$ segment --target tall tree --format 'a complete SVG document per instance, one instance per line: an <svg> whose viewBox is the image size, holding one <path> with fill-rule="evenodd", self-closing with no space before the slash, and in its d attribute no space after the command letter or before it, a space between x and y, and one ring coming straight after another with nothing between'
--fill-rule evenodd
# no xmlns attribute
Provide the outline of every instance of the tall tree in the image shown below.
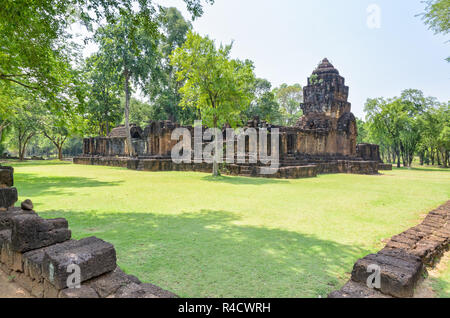
<svg viewBox="0 0 450 318"><path fill-rule="evenodd" d="M190 22L184 19L181 13L175 8L163 8L160 16L161 24L161 37L159 43L159 59L157 65L159 71L154 81L151 82L148 88L148 94L152 103L152 115L154 120L169 120L183 124L192 124L195 119L197 114L193 109L177 107L181 99L179 88L185 83L177 81L176 75L170 62L170 56L175 49L181 47L186 40L187 33L192 30L192 26Z"/></svg>
<svg viewBox="0 0 450 318"><path fill-rule="evenodd" d="M122 119L123 112L120 97L120 91L121 87L117 81L115 69L109 67L109 60L106 59L107 56L96 53L86 60L86 78L87 82L90 87L88 91L87 109L88 119L90 131L97 133L100 136L105 136L109 134L111 128L119 124Z"/></svg>
<svg viewBox="0 0 450 318"><path fill-rule="evenodd" d="M289 85L287 84L283 84L274 90L277 100L280 106L285 119L284 125L285 124L290 126L294 125L302 114L301 105L303 101L303 92L300 84Z"/></svg>
<svg viewBox="0 0 450 318"><path fill-rule="evenodd" d="M98 29L94 39L99 45L99 55L103 56L106 68L115 71L111 75L117 85L122 88L125 98L124 115L127 134L127 146L129 155L134 156L134 149L132 145L129 118L129 108L130 100L133 89L132 84L143 89L148 85L148 81L153 79L157 52L158 31L154 27L146 28L145 24L139 25L130 24L132 20L125 17L118 17L117 23L107 25ZM129 12L129 16L133 16L133 12Z"/></svg>
<svg viewBox="0 0 450 318"><path fill-rule="evenodd" d="M24 160L26 153L28 144L30 141L39 131L37 123L39 122L41 111L37 102L35 101L29 101L14 117L11 121L11 125L13 129L14 134L19 155L19 160Z"/></svg>
<svg viewBox="0 0 450 318"><path fill-rule="evenodd" d="M16 83L28 89L40 91L48 97L52 95L60 82L61 78L60 73L67 69L70 52L67 48L70 37L66 30L73 22L82 22L91 32L95 26L104 22L115 23L118 14L125 16L133 24L143 23L148 27L157 23L153 16L156 9L152 0L69 0L65 1L55 0L2 0L0 14L0 45L2 49L0 53L0 83ZM194 17L200 16L203 12L201 0L183 0ZM131 16L127 13L133 9L137 14ZM205 0L206 3L213 3L213 0Z"/></svg>
<svg viewBox="0 0 450 318"><path fill-rule="evenodd" d="M190 32L186 41L181 48L176 49L171 57L171 63L177 70L177 79L185 84L179 89L182 96L180 107L195 107L201 112L201 118L209 128L220 129L226 124L236 127L241 120L241 114L249 106L252 96L252 88L254 80L253 65L250 61L242 61L230 58L232 45L221 45L217 48L214 41L206 37ZM213 159L213 176L219 176L217 157L217 152ZM218 150L217 138L214 138L216 145L215 149Z"/></svg>
<svg viewBox="0 0 450 318"><path fill-rule="evenodd" d="M254 84L253 91L254 96L249 108L246 112L247 117L250 119L257 117L268 122L272 124L280 124L282 121L282 115L280 111L280 107L272 90L272 85L267 79L256 79Z"/></svg>

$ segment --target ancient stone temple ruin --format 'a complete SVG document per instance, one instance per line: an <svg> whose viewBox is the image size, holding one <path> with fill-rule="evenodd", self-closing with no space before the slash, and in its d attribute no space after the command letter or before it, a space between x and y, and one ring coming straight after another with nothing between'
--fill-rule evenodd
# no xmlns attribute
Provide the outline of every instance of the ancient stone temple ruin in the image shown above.
<svg viewBox="0 0 450 318"><path fill-rule="evenodd" d="M274 127L279 129L279 153L280 167L274 175L261 175L262 164L249 162L236 164L227 164L224 169L226 173L233 175L274 177L279 178L291 178L312 177L322 173L346 173L377 174L379 169L392 169L392 166L382 164L379 153L379 146L367 144L356 145L358 131L355 117L351 112L351 105L348 101L349 87L345 86L345 80L328 60L324 59L312 74L303 90L304 102L301 106L303 114L294 127L274 126L258 119L250 120L244 129L253 128L257 131L264 128L270 133ZM125 126L116 127L107 137L84 138L83 156L74 159L74 163L83 164L106 165L126 167L131 169L155 171L182 170L211 172L211 164L175 164L171 159L171 150L179 142L172 139L172 132L181 125L168 121L150 122L145 129L132 125L130 129L135 156L130 158L128 151ZM246 140L246 147L248 151L250 141ZM193 132L194 127L184 127Z"/></svg>

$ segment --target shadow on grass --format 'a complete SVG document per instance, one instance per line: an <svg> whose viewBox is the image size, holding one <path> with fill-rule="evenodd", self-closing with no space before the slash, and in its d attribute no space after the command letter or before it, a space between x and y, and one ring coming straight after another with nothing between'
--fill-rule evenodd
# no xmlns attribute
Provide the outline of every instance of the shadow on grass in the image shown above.
<svg viewBox="0 0 450 318"><path fill-rule="evenodd" d="M14 173L14 182L21 197L32 197L47 194L55 194L53 195L67 194L67 189L80 188L89 188L109 186L119 186L123 181L108 182L82 177L76 177L72 176L68 177L50 176L41 176L37 174L21 173Z"/></svg>
<svg viewBox="0 0 450 318"><path fill-rule="evenodd" d="M183 297L313 297L324 296L343 285L347 277L338 277L338 273L350 272L355 260L370 252L361 248L321 239L313 235L278 229L237 224L239 218L232 212L203 210L196 213L186 213L178 215L163 215L152 213L110 213L51 211L41 214L45 218L64 217L68 220L74 237L79 238L94 235L114 244L118 254L118 263L127 272L138 276L141 280L155 284L172 291Z"/></svg>
<svg viewBox="0 0 450 318"><path fill-rule="evenodd" d="M209 176L202 177L203 182L204 181L220 183L225 183L239 185L255 185L278 184L284 184L288 183L290 182L286 180L266 178L250 177L240 177L222 176L216 177L210 176Z"/></svg>

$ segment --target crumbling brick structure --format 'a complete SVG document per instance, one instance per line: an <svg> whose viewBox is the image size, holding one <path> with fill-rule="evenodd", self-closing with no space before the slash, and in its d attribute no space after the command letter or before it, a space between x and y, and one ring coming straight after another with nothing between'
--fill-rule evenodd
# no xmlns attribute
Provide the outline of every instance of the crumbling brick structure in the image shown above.
<svg viewBox="0 0 450 318"><path fill-rule="evenodd" d="M351 112L351 105L348 101L349 87L345 86L345 80L327 59L324 59L308 80L308 85L304 87L304 102L301 106L303 111L303 115L294 127L283 127L271 125L257 119L248 122L246 128L255 128L259 137L258 131L263 128L270 133L273 128L279 128L280 162L283 172L273 175L277 177L296 177L309 176L319 173L351 173L374 174L378 173L378 169L392 169L392 166L384 165L379 156L379 147L375 145L356 145L357 133L357 126L355 117ZM169 121L152 122L145 129L132 125L131 130L132 142L137 157L131 160L170 160L172 147L179 142L171 139L174 129L179 128L178 124ZM104 138L97 137L84 139L84 156L74 159L74 163L83 164L107 164L112 161L116 166L118 158L128 158L126 131L124 126L119 126L111 131L108 137ZM240 164L243 172L251 170L259 170L248 161L246 164ZM309 173L311 165L316 166L316 173ZM257 173L243 173L241 175L263 176ZM249 140L246 140L246 151L249 151ZM302 167L307 167L305 172L299 173ZM193 127L183 127L188 129L193 133ZM176 170L175 165L171 165L171 170ZM142 168L145 164L136 165ZM229 170L236 171L232 166Z"/></svg>
<svg viewBox="0 0 450 318"><path fill-rule="evenodd" d="M0 166L0 269L10 276L34 297L56 298L171 298L175 295L154 285L143 283L133 276L125 274L116 264L116 252L113 245L98 238L92 237L76 240L72 239L67 220L63 219L43 219L34 211L32 202L28 200L22 202L21 207L14 207L17 197L17 190L13 187L13 168ZM74 265L78 266L80 272L78 288L72 288L72 281L70 276L73 271L70 267Z"/></svg>

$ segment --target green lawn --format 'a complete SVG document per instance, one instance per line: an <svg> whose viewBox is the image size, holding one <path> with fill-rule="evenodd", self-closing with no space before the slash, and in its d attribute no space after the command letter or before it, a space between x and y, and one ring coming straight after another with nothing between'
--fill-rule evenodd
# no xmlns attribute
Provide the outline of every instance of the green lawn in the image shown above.
<svg viewBox="0 0 450 318"><path fill-rule="evenodd" d="M75 238L97 236L114 244L117 250L119 265L128 273L132 273L145 282L151 282L185 297L320 297L342 286L349 277L353 264L359 258L383 247L382 240L399 233L418 223L421 216L450 198L450 171L435 169L396 170L377 176L345 175L323 175L313 179L291 180L256 179L240 177L224 177L214 180L208 174L177 172L141 172L109 167L82 166L53 162L15 163L15 179L21 200L31 198L38 212L45 218L63 217L67 218Z"/></svg>

